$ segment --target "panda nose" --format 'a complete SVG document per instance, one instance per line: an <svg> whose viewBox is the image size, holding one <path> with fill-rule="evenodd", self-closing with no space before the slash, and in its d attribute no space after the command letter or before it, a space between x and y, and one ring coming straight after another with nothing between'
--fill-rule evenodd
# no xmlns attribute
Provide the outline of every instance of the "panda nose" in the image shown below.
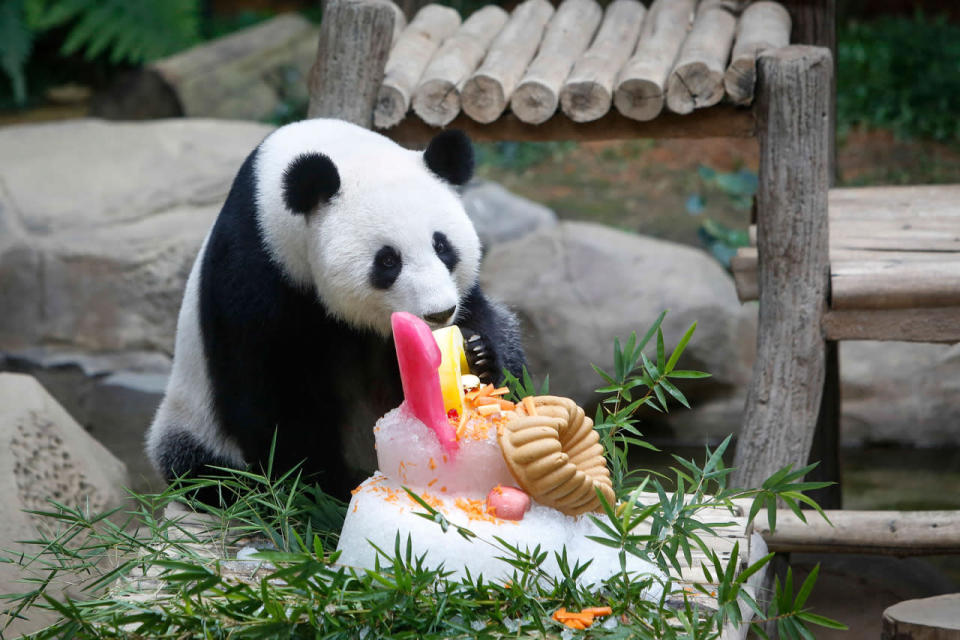
<svg viewBox="0 0 960 640"><path fill-rule="evenodd" d="M423 319L429 323L439 325L445 325L452 317L456 310L456 305L445 310L423 315Z"/></svg>

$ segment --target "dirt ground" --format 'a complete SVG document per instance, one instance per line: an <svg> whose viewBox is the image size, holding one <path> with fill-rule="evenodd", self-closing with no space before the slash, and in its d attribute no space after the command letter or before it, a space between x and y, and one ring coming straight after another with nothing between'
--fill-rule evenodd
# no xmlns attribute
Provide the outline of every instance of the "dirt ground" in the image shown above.
<svg viewBox="0 0 960 640"><path fill-rule="evenodd" d="M500 182L517 193L552 207L561 218L593 221L696 246L700 244L697 231L707 217L732 228L747 228L750 213L714 185L705 183L696 170L703 165L722 173L748 169L756 173L758 162L757 140L720 138L699 140L638 140L588 143L560 147L543 161L518 171L515 167L486 163L481 165L478 175ZM838 185L960 183L960 148L927 141L896 140L891 132L858 130L840 136L838 143ZM702 213L690 214L684 205L692 194L701 194L705 205Z"/></svg>

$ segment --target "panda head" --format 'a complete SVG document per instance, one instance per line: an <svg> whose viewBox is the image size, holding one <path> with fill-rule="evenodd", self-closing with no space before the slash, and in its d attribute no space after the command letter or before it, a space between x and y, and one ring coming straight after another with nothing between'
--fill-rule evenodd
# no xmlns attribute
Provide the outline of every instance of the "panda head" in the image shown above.
<svg viewBox="0 0 960 640"><path fill-rule="evenodd" d="M404 310L419 316L435 328L452 323L463 300L476 282L481 252L478 236L454 188L470 180L473 168L473 152L469 139L459 131L438 133L424 152L409 151L374 132L340 121L314 119L279 128L262 143L255 161L258 220L268 253L289 279L299 286L314 290L329 313L353 327L389 335L391 313Z"/></svg>

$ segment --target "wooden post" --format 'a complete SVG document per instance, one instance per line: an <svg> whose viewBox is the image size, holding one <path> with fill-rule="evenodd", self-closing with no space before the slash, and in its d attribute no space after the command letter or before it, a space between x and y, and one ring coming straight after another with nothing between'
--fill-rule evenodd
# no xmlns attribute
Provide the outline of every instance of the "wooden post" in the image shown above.
<svg viewBox="0 0 960 640"><path fill-rule="evenodd" d="M817 427L817 445L811 453L811 462L820 460L821 464L813 476L816 480L830 480L840 483L840 463L839 458L840 436L840 405L841 401L838 344L834 342L831 346L827 363L828 371L825 382L823 402ZM791 42L829 48L836 64L836 0L780 0L792 17ZM835 184L837 175L836 152L836 82L834 73L830 83L829 128L829 154L831 187ZM839 485L819 492L816 498L825 508L839 508L841 504L841 491Z"/></svg>
<svg viewBox="0 0 960 640"><path fill-rule="evenodd" d="M368 128L372 128L374 108L381 83L394 32L395 11L388 2L380 0L328 0L325 6L316 61L311 71L308 117L334 117L343 119Z"/></svg>
<svg viewBox="0 0 960 640"><path fill-rule="evenodd" d="M745 409L745 422L738 441L732 485L744 487L757 486L786 463L801 468L808 459L821 402L825 377L826 347L820 324L828 303L829 271L827 199L829 184L829 106L833 64L828 49L805 46L793 46L763 54L758 61L758 132L760 151L759 189L757 194L760 301L757 354Z"/></svg>

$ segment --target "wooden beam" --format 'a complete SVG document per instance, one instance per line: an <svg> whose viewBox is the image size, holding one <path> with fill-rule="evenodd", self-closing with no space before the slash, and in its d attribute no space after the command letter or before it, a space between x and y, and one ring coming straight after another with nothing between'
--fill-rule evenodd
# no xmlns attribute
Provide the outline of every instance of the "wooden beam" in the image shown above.
<svg viewBox="0 0 960 640"><path fill-rule="evenodd" d="M308 118L329 117L340 118L367 128L372 128L374 108L384 74L384 68L393 38L396 9L387 2L375 0L328 0L324 8L324 18L321 28L317 58L311 71Z"/></svg>
<svg viewBox="0 0 960 640"><path fill-rule="evenodd" d="M826 338L832 340L866 340L922 342L950 344L960 342L960 306L939 308L874 310L857 310L829 311L822 319L822 329Z"/></svg>
<svg viewBox="0 0 960 640"><path fill-rule="evenodd" d="M598 119L608 112L612 104L614 85L618 73L632 53L638 40L646 11L645 7L637 0L614 0L606 9L602 24L590 48L581 56L567 78L561 91L560 100L563 112L575 122L588 122Z"/></svg>
<svg viewBox="0 0 960 640"><path fill-rule="evenodd" d="M574 122L560 112L541 125L524 124L509 111L491 124L478 123L462 113L449 124L450 128L463 130L476 142L509 140L516 141L540 141L563 140L585 141L642 138L677 138L754 137L756 129L756 119L752 110L725 105L719 105L710 109L700 110L688 115L665 114L653 121L641 122L627 118L612 110L601 119L585 123ZM428 125L417 117L408 115L399 125L380 132L405 146L414 147L425 144L441 130Z"/></svg>
<svg viewBox="0 0 960 640"><path fill-rule="evenodd" d="M722 0L701 0L691 32L684 42L676 62L667 82L666 103L670 110L677 113L687 113L719 103L724 95L724 74L736 31L737 19Z"/></svg>
<svg viewBox="0 0 960 640"><path fill-rule="evenodd" d="M791 46L760 56L757 106L759 119L760 168L757 198L760 302L757 353L745 408L744 424L737 445L731 482L732 486L757 486L784 465L802 466L807 461L817 421L825 378L826 346L819 324L827 305L829 274L827 197L830 182L828 121L823 116L829 106L832 65L829 50L813 47Z"/></svg>
<svg viewBox="0 0 960 640"><path fill-rule="evenodd" d="M790 510L778 508L776 528L771 532L764 517L754 520L754 531L762 536L771 552L838 553L877 554L903 556L939 555L960 553L960 511L875 511L825 510L832 525L813 511L805 511L806 524Z"/></svg>

